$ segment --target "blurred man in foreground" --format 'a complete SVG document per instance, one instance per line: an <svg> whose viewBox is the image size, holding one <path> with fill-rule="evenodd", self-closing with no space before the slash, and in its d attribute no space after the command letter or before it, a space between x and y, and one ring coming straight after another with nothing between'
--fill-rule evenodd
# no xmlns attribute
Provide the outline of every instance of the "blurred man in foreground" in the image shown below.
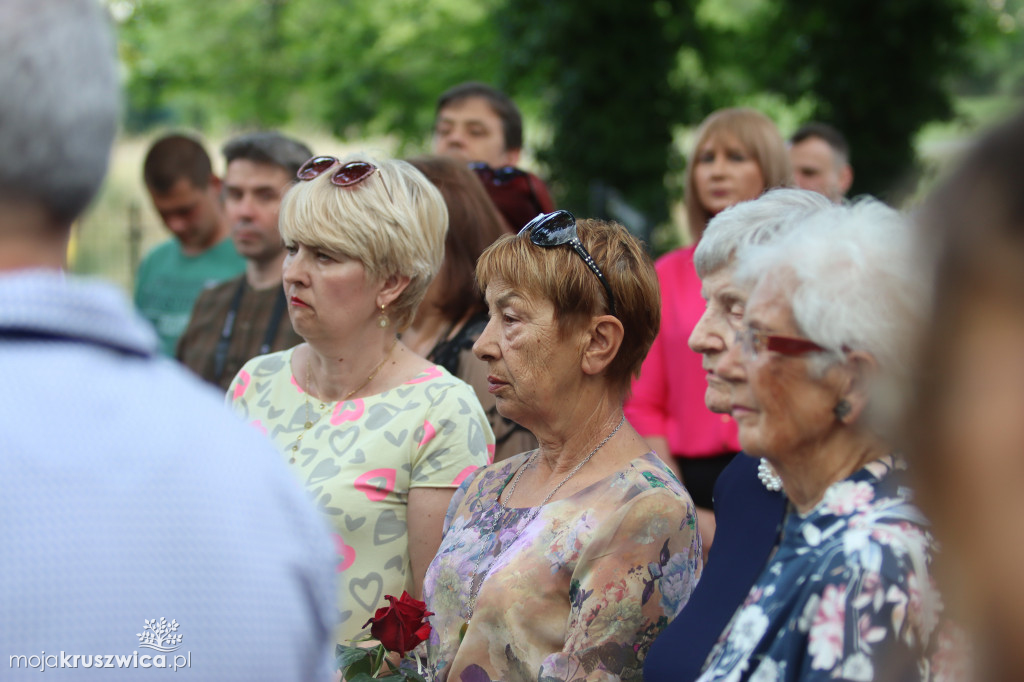
<svg viewBox="0 0 1024 682"><path fill-rule="evenodd" d="M334 559L329 535L276 453L255 431L234 419L216 398L177 365L156 355L157 338L116 288L61 273L70 227L95 194L103 178L116 128L118 97L114 42L97 0L3 0L0 13L0 207L0 429L5 434L0 449L0 657L4 679L36 679L32 674L48 671L47 679L92 680L151 678L148 667L177 669L176 680L330 680L328 637L334 622ZM129 668L127 675L96 668Z"/></svg>

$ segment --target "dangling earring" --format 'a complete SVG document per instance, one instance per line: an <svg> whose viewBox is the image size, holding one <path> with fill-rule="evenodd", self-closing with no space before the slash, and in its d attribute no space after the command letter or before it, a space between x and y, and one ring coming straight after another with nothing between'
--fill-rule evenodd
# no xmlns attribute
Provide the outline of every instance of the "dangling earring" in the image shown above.
<svg viewBox="0 0 1024 682"><path fill-rule="evenodd" d="M385 328L389 326L389 319L385 312L385 306L386 305L382 304L379 318L378 323L381 328Z"/></svg>
<svg viewBox="0 0 1024 682"><path fill-rule="evenodd" d="M841 421L850 414L852 407L849 402L844 399L841 399L834 408L833 412L837 419Z"/></svg>

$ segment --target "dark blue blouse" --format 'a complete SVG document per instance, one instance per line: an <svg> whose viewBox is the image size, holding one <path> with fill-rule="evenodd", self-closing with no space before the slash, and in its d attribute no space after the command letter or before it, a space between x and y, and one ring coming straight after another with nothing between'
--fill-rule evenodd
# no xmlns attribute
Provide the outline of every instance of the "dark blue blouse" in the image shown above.
<svg viewBox="0 0 1024 682"><path fill-rule="evenodd" d="M644 665L644 680L648 682L689 682L697 678L711 649L763 570L777 541L786 507L786 497L780 492L769 492L757 477L758 459L740 452L724 470L715 484L714 497L717 529L708 561L698 585L683 610L658 637L650 649Z"/></svg>

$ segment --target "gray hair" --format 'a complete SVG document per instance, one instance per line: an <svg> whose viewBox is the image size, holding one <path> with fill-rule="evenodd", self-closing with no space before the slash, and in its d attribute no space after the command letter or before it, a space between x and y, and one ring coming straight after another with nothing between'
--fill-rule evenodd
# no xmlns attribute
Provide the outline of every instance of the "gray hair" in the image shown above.
<svg viewBox="0 0 1024 682"><path fill-rule="evenodd" d="M302 165L313 156L313 152L305 144L274 131L262 131L240 135L228 141L222 149L227 164L239 159L278 166L286 170L294 177Z"/></svg>
<svg viewBox="0 0 1024 682"><path fill-rule="evenodd" d="M874 357L880 367L879 380L873 385L869 419L893 414L899 388L909 379L910 347L915 330L928 306L926 288L915 265L913 232L909 221L900 213L869 197L848 205L832 205L805 218L788 235L770 244L748 246L739 252L736 279L754 284L770 276L792 276L790 303L796 324L803 335L833 352L817 356L810 369L817 377L845 357L844 349L865 351Z"/></svg>
<svg viewBox="0 0 1024 682"><path fill-rule="evenodd" d="M726 208L710 220L695 252L694 261L698 276L702 279L730 263L739 249L749 245L769 242L789 232L801 219L833 206L827 198L813 191L797 189L774 189L753 200L742 202Z"/></svg>
<svg viewBox="0 0 1024 682"><path fill-rule="evenodd" d="M28 200L40 204L58 223L69 224L94 197L106 172L117 123L119 100L115 47L109 21L97 0L4 0L0 8L0 93L0 194L4 200Z"/></svg>

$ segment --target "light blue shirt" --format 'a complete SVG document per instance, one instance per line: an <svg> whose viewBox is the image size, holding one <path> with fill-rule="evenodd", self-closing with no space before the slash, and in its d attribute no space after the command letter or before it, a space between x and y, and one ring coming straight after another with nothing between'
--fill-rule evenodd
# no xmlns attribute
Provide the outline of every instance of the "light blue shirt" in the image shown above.
<svg viewBox="0 0 1024 682"><path fill-rule="evenodd" d="M157 353L157 338L118 290L45 270L0 275L0 594L0 679L151 680L171 674L144 668L179 665L173 680L330 680L335 606L335 558L328 530L270 443L228 412L218 394Z"/></svg>

